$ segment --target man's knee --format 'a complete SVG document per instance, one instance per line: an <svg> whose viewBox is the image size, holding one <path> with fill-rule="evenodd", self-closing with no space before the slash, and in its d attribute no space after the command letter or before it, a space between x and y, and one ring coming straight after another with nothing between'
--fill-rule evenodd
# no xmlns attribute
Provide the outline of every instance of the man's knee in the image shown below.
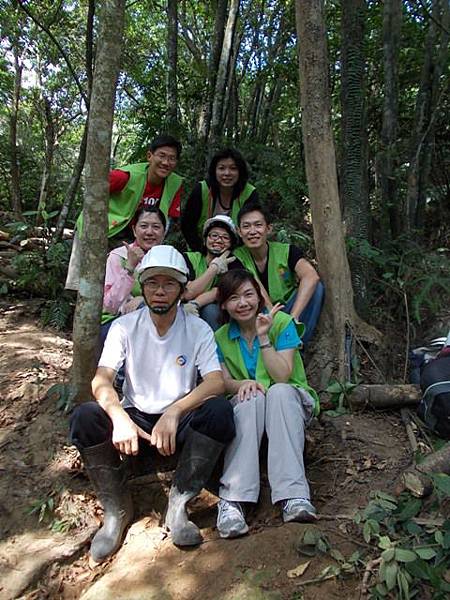
<svg viewBox="0 0 450 600"><path fill-rule="evenodd" d="M231 441L235 435L235 430L232 407L229 401L223 396L219 396L207 400L200 408L196 410L190 423L191 427L197 431L222 443L227 443Z"/></svg>
<svg viewBox="0 0 450 600"><path fill-rule="evenodd" d="M70 439L73 444L79 448L89 447L106 441L112 429L110 419L106 413L97 402L90 401L77 406L72 413L70 421Z"/></svg>

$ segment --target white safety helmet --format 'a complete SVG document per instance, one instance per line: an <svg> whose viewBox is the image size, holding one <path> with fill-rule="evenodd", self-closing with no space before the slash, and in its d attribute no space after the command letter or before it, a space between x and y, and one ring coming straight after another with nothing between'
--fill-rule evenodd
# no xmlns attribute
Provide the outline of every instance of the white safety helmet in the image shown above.
<svg viewBox="0 0 450 600"><path fill-rule="evenodd" d="M182 254L172 246L168 245L156 245L149 250L144 256L137 269L139 276L139 280L141 284L154 275L166 275L173 278L182 284L187 283L189 271L185 260Z"/></svg>
<svg viewBox="0 0 450 600"><path fill-rule="evenodd" d="M225 215L216 215L206 221L203 227L203 233L204 239L210 230L214 227L220 227L224 228L229 232L233 239L232 240L235 245L238 241L238 237L236 227L233 221L229 216Z"/></svg>

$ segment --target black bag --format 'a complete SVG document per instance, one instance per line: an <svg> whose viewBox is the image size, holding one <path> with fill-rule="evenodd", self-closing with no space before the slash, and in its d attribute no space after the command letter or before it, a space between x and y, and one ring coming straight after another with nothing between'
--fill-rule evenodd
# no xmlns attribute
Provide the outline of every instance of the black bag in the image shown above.
<svg viewBox="0 0 450 600"><path fill-rule="evenodd" d="M418 408L418 414L428 427L439 436L446 439L450 439L450 355L446 355L432 360L423 366L421 373L420 382L423 396Z"/></svg>

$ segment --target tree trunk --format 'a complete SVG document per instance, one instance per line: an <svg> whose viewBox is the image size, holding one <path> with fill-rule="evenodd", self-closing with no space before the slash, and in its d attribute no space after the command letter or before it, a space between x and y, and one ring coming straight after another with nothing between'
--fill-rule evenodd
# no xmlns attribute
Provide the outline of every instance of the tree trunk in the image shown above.
<svg viewBox="0 0 450 600"><path fill-rule="evenodd" d="M387 216L392 237L396 238L400 232L400 214L398 202L397 176L395 167L397 150L396 145L398 118L398 68L400 45L402 10L402 0L385 0L383 11L383 55L384 77L383 115L381 138L381 151L378 158L382 210Z"/></svg>
<svg viewBox="0 0 450 600"><path fill-rule="evenodd" d="M302 110L302 131L305 150L306 170L311 207L315 245L320 274L326 289L325 302L318 339L315 344L321 348L320 358L317 353L312 357L317 375L317 385L324 389L332 374L341 381L345 378L345 341L347 322L359 336L369 341L379 341L380 334L359 319L354 308L350 271L346 253L338 190L334 143L331 127L330 95L328 85L328 63L323 0L296 0L296 14L300 64L300 90Z"/></svg>
<svg viewBox="0 0 450 600"><path fill-rule="evenodd" d="M369 233L368 163L367 121L366 112L365 71L366 66L365 53L365 24L367 9L366 0L341 0L342 14L341 32L342 36L341 57L341 102L342 118L341 195L347 234L354 242L349 257L356 308L360 314L366 314L368 301L367 278L368 265L361 251L362 245L368 241Z"/></svg>
<svg viewBox="0 0 450 600"><path fill-rule="evenodd" d="M367 406L383 409L394 407L401 407L418 404L422 395L420 386L411 384L380 384L378 385L359 385L353 389L349 397L349 402L353 408L361 408Z"/></svg>
<svg viewBox="0 0 450 600"><path fill-rule="evenodd" d="M178 0L168 0L167 9L168 22L167 27L167 56L168 60L167 71L167 91L166 95L167 103L167 111L166 115L167 129L172 132L176 133L178 121L178 104L177 81L177 72L178 50L177 44L178 34Z"/></svg>
<svg viewBox="0 0 450 600"><path fill-rule="evenodd" d="M87 119L84 127L83 134L80 144L77 161L73 168L70 180L64 197L63 204L60 211L52 241L55 242L61 238L70 209L75 199L85 162L86 154L88 127L88 119Z"/></svg>
<svg viewBox="0 0 450 600"><path fill-rule="evenodd" d="M54 127L50 101L45 96L43 98L42 97L45 127L45 152L44 167L41 182L40 192L37 210L36 221L36 225L40 225L45 220L43 217L43 213L46 209L47 198L48 194L49 186L53 165L53 161L55 142L55 131Z"/></svg>
<svg viewBox="0 0 450 600"><path fill-rule="evenodd" d="M21 90L23 65L20 62L19 51L16 45L13 48L15 76L14 81L12 103L10 115L10 128L9 132L10 142L10 179L11 207L14 214L17 219L22 219L22 209L20 187L20 173L18 143L18 123L19 107Z"/></svg>
<svg viewBox="0 0 450 600"><path fill-rule="evenodd" d="M89 398L90 384L96 365L98 336L102 306L105 268L107 249L107 212L109 192L108 179L110 160L115 94L120 63L125 7L125 0L109 0L104 3L99 19L99 27L98 48L94 73L87 139L86 166L86 195L83 208L84 224L81 239L81 264L79 289L74 321L73 341L74 355L72 370L72 387L77 402Z"/></svg>
<svg viewBox="0 0 450 600"><path fill-rule="evenodd" d="M227 22L225 30L220 59L218 69L215 88L212 108L211 127L209 145L210 156L217 150L217 146L222 133L222 126L223 106L229 66L239 7L239 0L231 0Z"/></svg>
<svg viewBox="0 0 450 600"><path fill-rule="evenodd" d="M61 238L70 209L75 199L84 166L86 155L88 124L89 117L87 117L84 127L79 149L77 161L73 168L69 184L67 188L54 233L52 238L52 242L56 242ZM92 91L94 56L94 32L95 0L89 0L86 30L86 40L85 44L86 48L85 55L88 89L86 101L86 106L89 108Z"/></svg>
<svg viewBox="0 0 450 600"><path fill-rule="evenodd" d="M221 52L223 43L226 18L228 4L228 0L218 0L215 15L215 24L208 66L208 77L207 88L203 98L203 102L200 114L198 130L198 136L201 142L205 143L208 137L210 129L213 97L213 93L216 83L216 76L220 60Z"/></svg>
<svg viewBox="0 0 450 600"><path fill-rule="evenodd" d="M411 146L407 187L405 223L410 231L416 228L423 228L419 220L420 206L424 203L430 165L429 154L432 150L432 145L435 113L439 105L442 74L447 60L447 50L449 39L449 17L450 11L448 0L436 0L433 7L432 18L430 19L420 85L417 96L414 123L415 127L411 137Z"/></svg>

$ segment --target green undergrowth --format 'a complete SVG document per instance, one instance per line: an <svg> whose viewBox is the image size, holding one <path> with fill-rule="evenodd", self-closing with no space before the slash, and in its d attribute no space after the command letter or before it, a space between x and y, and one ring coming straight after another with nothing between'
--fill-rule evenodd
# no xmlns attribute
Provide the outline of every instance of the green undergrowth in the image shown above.
<svg viewBox="0 0 450 600"><path fill-rule="evenodd" d="M359 577L361 581L360 588L362 596L378 600L404 600L429 598L435 600L444 600L450 596L450 519L442 517L450 501L450 476L443 474L433 476L434 489L433 498L423 501L405 492L396 497L381 491L372 491L368 504L353 517L353 525L347 527L353 537L349 541L357 541L360 548L347 556L332 546L327 536L317 528L308 526L296 548L300 554L310 558L319 555L328 556L335 561L328 565L314 578L306 581L298 580L298 586L316 583L333 578ZM359 538L355 538L355 529Z"/></svg>

